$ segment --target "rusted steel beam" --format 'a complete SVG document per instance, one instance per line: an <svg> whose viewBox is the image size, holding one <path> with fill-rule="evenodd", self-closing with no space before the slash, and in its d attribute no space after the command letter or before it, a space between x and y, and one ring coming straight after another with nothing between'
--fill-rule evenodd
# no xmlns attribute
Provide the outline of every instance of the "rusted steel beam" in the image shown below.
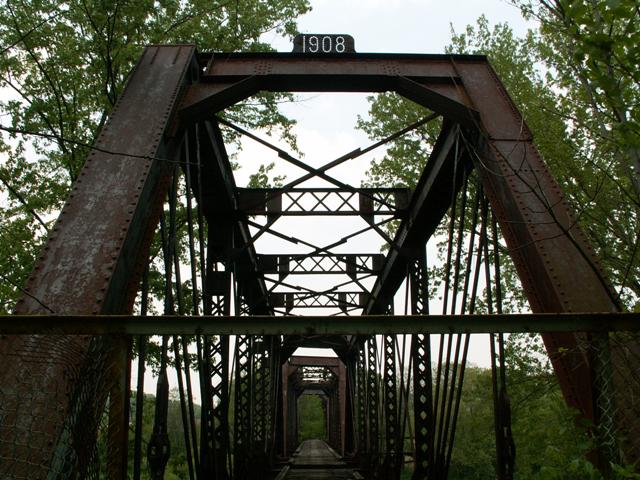
<svg viewBox="0 0 640 480"><path fill-rule="evenodd" d="M216 84L212 83L202 84L196 84L189 87L182 100L182 104L180 114L180 119L181 123L193 123L193 122L212 118L213 114L235 104L256 93L260 90L260 80L256 77L249 77L234 83L228 84L224 83Z"/></svg>
<svg viewBox="0 0 640 480"><path fill-rule="evenodd" d="M194 46L147 47L131 76L127 86L94 144L101 150L92 150L25 287L28 294L21 298L16 308L17 313L98 314L130 312L166 188L166 176L176 149L176 143L166 136L182 87L187 83L191 67L197 72ZM85 475L92 448L74 449L90 442L99 418L77 418L78 412L88 412L99 407L100 399L93 398L91 392L104 390L114 379L107 378L107 366L115 361L116 346L93 341L87 336L7 336L0 339L0 402L3 412L0 416L0 477L5 468L17 477L40 478L60 475L81 477ZM105 365L95 366L102 357ZM126 465L120 465L120 471L126 471Z"/></svg>
<svg viewBox="0 0 640 480"><path fill-rule="evenodd" d="M475 143L473 159L517 270L532 310L536 312L618 311L613 288L608 285L604 274L557 183L540 157L534 145L531 133L491 67L486 61L455 65L471 101L480 114L481 122L477 125L481 135L478 140L467 138L467 142ZM571 333L543 336L567 403L579 409L588 418L597 422L594 400L593 380L590 359L578 347L579 337Z"/></svg>
<svg viewBox="0 0 640 480"><path fill-rule="evenodd" d="M0 335L56 334L85 335L89 334L104 335L190 335L194 334L215 335L231 334L240 335L331 335L415 334L498 333L533 332L538 333L627 331L636 332L640 330L640 313L533 313L529 314L408 315L369 315L345 317L311 315L307 316L150 316L143 317L129 315L107 316L102 315L94 316L74 315L66 316L46 315L0 316Z"/></svg>
<svg viewBox="0 0 640 480"><path fill-rule="evenodd" d="M266 54L215 54L200 57L205 69L201 83L191 86L185 96L181 106L180 119L184 124L210 118L216 113L261 90L302 92L306 91L341 92L374 92L395 91L406 96L418 97L429 103L431 109L463 124L472 124L477 116L473 111L461 85L451 58L455 58L456 62L486 62L485 56L453 55L413 55L357 54L338 56L321 56L279 53Z"/></svg>
<svg viewBox="0 0 640 480"><path fill-rule="evenodd" d="M18 302L17 313L43 312L43 306L36 299L58 313L122 313L130 310L139 282L131 273L142 267L146 260L142 254L156 225L166 187L166 176L172 167L178 144L165 136L195 51L193 46L172 47L164 46L147 48L96 141L97 150L91 151L66 203L26 285L26 289L32 297L24 295Z"/></svg>
<svg viewBox="0 0 640 480"><path fill-rule="evenodd" d="M413 90L419 85L420 98L428 102L435 112L449 116L464 124L471 124L476 115L466 103L467 99L461 93L465 93L455 82L447 83L438 82L434 83L427 78L413 78L390 75L383 77L355 77L346 75L342 77L289 75L256 74L239 80L235 83L202 83L191 86L185 96L181 105L180 120L185 125L198 121L210 119L218 112L263 90L278 92L377 92L396 91L402 95L408 96L405 92ZM223 78L222 81L231 81L231 78Z"/></svg>
<svg viewBox="0 0 640 480"><path fill-rule="evenodd" d="M343 363L336 357L329 357L307 356L301 356L291 356L288 361L289 364L293 366L326 366L339 367Z"/></svg>
<svg viewBox="0 0 640 480"><path fill-rule="evenodd" d="M270 53L216 53L199 55L200 64L205 68L203 79L210 77L227 78L234 82L238 79L257 74L293 75L312 76L316 75L337 77L349 75L362 79L373 76L387 77L392 76L402 76L429 79L435 82L444 83L455 81L456 72L450 61L452 55L426 54L404 54L362 53L338 55L321 55L272 52ZM453 55L457 62L476 61L487 61L484 55Z"/></svg>

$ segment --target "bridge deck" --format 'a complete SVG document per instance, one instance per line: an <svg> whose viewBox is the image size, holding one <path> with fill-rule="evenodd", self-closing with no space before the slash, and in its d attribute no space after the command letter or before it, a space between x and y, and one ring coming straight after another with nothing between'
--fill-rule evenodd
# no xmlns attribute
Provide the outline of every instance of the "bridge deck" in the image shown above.
<svg viewBox="0 0 640 480"><path fill-rule="evenodd" d="M344 480L357 478L354 474L354 470L350 468L341 460L339 455L328 446L324 441L315 439L303 441L294 454L288 465L278 477L279 480Z"/></svg>

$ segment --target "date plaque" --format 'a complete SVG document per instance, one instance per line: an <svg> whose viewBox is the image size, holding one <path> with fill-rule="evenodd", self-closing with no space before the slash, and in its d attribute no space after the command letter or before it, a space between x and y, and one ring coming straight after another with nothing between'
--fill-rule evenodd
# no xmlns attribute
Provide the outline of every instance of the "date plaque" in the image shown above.
<svg viewBox="0 0 640 480"><path fill-rule="evenodd" d="M298 34L294 39L294 45L293 52L300 53L329 54L355 53L355 49L354 40L352 36L344 34Z"/></svg>

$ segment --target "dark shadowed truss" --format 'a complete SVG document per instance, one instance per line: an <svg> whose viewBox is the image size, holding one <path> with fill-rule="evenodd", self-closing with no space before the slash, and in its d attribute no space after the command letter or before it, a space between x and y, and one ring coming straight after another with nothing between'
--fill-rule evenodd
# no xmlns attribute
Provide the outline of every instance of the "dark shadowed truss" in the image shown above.
<svg viewBox="0 0 640 480"><path fill-rule="evenodd" d="M145 468L153 478L162 478L171 454L167 417L171 382L177 390L188 474L191 479L273 478L297 446L297 397L310 390L322 396L330 446L342 456L345 465L369 478L398 478L405 463L412 462L414 479L445 479L450 468L471 331L490 333L497 478L512 479L515 454L505 373L503 331L540 331L567 402L593 423L601 443L592 461L604 470L609 461L632 462L640 457L638 346L635 334L611 330L637 330L637 322L622 319L616 297L559 189L533 145L530 132L484 56L354 54L198 54L193 46L152 46L145 51L93 149L26 286L16 313L50 317L3 321L0 342L0 477L5 478L125 478L127 470L137 480ZM396 92L425 107L424 118L386 139L314 167L223 118L223 109L262 91ZM336 178L331 170L432 121L442 127L415 189L356 187ZM237 188L226 151L221 126L259 142L306 173L276 189ZM278 220L304 216L349 216L361 222L329 244L306 240L295 230L278 230ZM505 320L502 272L505 265L515 268L531 312L566 314L558 317L514 318L511 330ZM142 438L145 369L152 363L157 377L152 433ZM349 240L374 231L387 246L386 253L349 251ZM259 240L269 234L296 248L276 253L259 252ZM298 347L332 348L337 358L292 356ZM129 413L131 351L136 351L137 387L135 409ZM340 279L318 288L299 279L310 274ZM394 312L394 295L406 297L406 312ZM575 312L610 313L612 321L580 315ZM297 318L321 307L328 315ZM323 179L325 188L307 186L313 179ZM110 316L74 320L73 315ZM138 323L132 315L151 317Z"/></svg>

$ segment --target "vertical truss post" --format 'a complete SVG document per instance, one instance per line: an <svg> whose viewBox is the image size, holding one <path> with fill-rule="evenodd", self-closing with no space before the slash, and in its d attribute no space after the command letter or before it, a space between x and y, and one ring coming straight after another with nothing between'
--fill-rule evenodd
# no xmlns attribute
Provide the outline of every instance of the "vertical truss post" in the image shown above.
<svg viewBox="0 0 640 480"><path fill-rule="evenodd" d="M200 436L200 464L198 467L200 476L213 476L215 471L215 461L213 431L215 427L215 423L211 406L213 402L210 384L212 374L210 361L211 351L211 337L205 336L202 342L203 348L202 353L203 353L199 371L202 396L201 423Z"/></svg>
<svg viewBox="0 0 640 480"><path fill-rule="evenodd" d="M356 420L356 379L357 375L356 360L352 355L348 361L345 371L347 376L346 380L345 403L345 417L343 420L345 427L343 434L344 439L343 454L352 456L356 450L356 435L358 426Z"/></svg>
<svg viewBox="0 0 640 480"><path fill-rule="evenodd" d="M251 342L252 368L252 381L251 385L252 399L251 421L252 423L252 452L255 454L263 451L264 430L265 426L264 409L264 386L265 380L263 375L265 355L264 342L265 337L260 335L252 336Z"/></svg>
<svg viewBox="0 0 640 480"><path fill-rule="evenodd" d="M339 441L338 450L341 455L345 454L346 431L347 429L346 421L347 413L348 391L348 378L346 366L341 360L337 368L338 374L336 381L337 397L337 417L339 436Z"/></svg>
<svg viewBox="0 0 640 480"><path fill-rule="evenodd" d="M267 451L271 464L278 453L282 431L281 427L282 405L282 379L281 356L281 336L270 336L271 340L270 373L271 373L270 384L270 419L268 433L268 438Z"/></svg>
<svg viewBox="0 0 640 480"><path fill-rule="evenodd" d="M502 337L492 333L490 336L490 347L492 380L494 411L494 421L496 448L496 478L499 480L512 480L515 457L515 447L511 432L511 417L509 400L506 394L506 388L503 341Z"/></svg>
<svg viewBox="0 0 640 480"><path fill-rule="evenodd" d="M227 461L230 449L228 420L229 390L229 336L206 336L203 340L203 369L201 382L205 392L203 400L201 435L200 475L207 478L228 479ZM205 292L208 315L226 315L230 314L231 286L231 276L229 272L223 271L217 271L213 269L214 256L210 248L208 258Z"/></svg>
<svg viewBox="0 0 640 480"><path fill-rule="evenodd" d="M201 434L201 459L200 472L209 478L224 479L228 478L227 463L229 448L228 408L228 370L229 340L228 336L213 337L207 336L203 341L205 358L203 363L205 378L206 395L203 399Z"/></svg>
<svg viewBox="0 0 640 480"><path fill-rule="evenodd" d="M397 376L396 361L396 346L397 342L396 335L383 335L383 391L385 434L385 452L383 468L384 478L397 478L400 472L399 468L398 449L398 438L400 429L398 422ZM394 310L390 304L387 314L392 315Z"/></svg>
<svg viewBox="0 0 640 480"><path fill-rule="evenodd" d="M337 405L339 404L338 397L338 390L334 387L329 391L327 398L327 411L326 409L329 444L335 450L339 450L339 422Z"/></svg>
<svg viewBox="0 0 640 480"><path fill-rule="evenodd" d="M321 404L325 421L325 426L327 434L328 439L330 444L331 432L330 415L329 402L329 398L326 393L320 396L322 406Z"/></svg>
<svg viewBox="0 0 640 480"><path fill-rule="evenodd" d="M288 362L280 365L281 373L281 408L282 416L279 420L280 424L281 434L279 453L282 457L286 457L288 454L289 432L289 420L290 416L289 407L289 398L290 394L289 379L289 367Z"/></svg>
<svg viewBox="0 0 640 480"><path fill-rule="evenodd" d="M113 381L109 396L108 470L110 478L126 478L127 472L129 418L130 386L131 366L130 362L131 342L127 337L118 337L111 342L113 349L111 368L111 377Z"/></svg>
<svg viewBox="0 0 640 480"><path fill-rule="evenodd" d="M223 480L230 478L227 466L230 450L229 411L229 337L224 335L208 336L204 338L204 351L203 366L205 371L200 375L206 375L202 381L206 391L206 402L203 401L201 432L201 464L200 473L202 477ZM220 219L215 228L209 228L208 233L205 282L204 289L205 303L205 313L209 315L229 315L231 310L232 277L229 268L229 257L233 244L233 224L225 219ZM219 264L227 265L227 270L219 270Z"/></svg>
<svg viewBox="0 0 640 480"><path fill-rule="evenodd" d="M297 367L289 367L287 370L287 403L286 438L286 446L285 455L290 456L294 451L297 445L297 436L298 428L297 421L298 417L297 408L297 393L293 384L291 377L297 369Z"/></svg>
<svg viewBox="0 0 640 480"><path fill-rule="evenodd" d="M252 380L252 432L253 478L262 478L269 464L269 453L271 426L271 357L270 336L254 336L252 343L253 369Z"/></svg>
<svg viewBox="0 0 640 480"><path fill-rule="evenodd" d="M366 354L364 344L357 349L356 368L357 411L358 439L357 452L361 462L364 460L369 450L367 441L368 437L367 404L367 393L366 389L367 385Z"/></svg>
<svg viewBox="0 0 640 480"><path fill-rule="evenodd" d="M235 380L234 415L234 479L240 479L251 478L249 472L251 448L251 393L252 373L251 336L239 334L236 338L235 353ZM236 303L239 314L248 314L248 307L243 297L239 296Z"/></svg>
<svg viewBox="0 0 640 480"><path fill-rule="evenodd" d="M376 479L378 475L379 455L379 397L378 374L377 361L378 357L376 336L371 336L367 342L367 404L368 430L368 448L369 458L368 467Z"/></svg>
<svg viewBox="0 0 640 480"><path fill-rule="evenodd" d="M276 461L284 456L284 443L285 439L284 418L284 391L282 385L282 376L281 371L278 379L279 385L275 389L274 394L277 395L274 406L275 411L274 416L274 433L272 455Z"/></svg>
<svg viewBox="0 0 640 480"><path fill-rule="evenodd" d="M432 373L430 335L416 335L411 337L411 351L413 370L413 390L414 402L413 406L414 430L414 467L413 480L428 480L434 459L434 421L432 391ZM421 249L417 257L409 266L411 301L411 315L429 314L428 301L428 287L427 264L425 249Z"/></svg>
<svg viewBox="0 0 640 480"><path fill-rule="evenodd" d="M514 469L516 450L511 427L511 411L510 400L507 393L506 368L505 362L504 337L502 333L496 334L490 333L490 348L494 411L494 422L496 442L496 475L499 480L512 480L514 476ZM491 276L489 246L489 241L487 236L486 199L483 199L481 235L480 242L485 258L485 282L490 286L487 290L487 305L489 314L493 314L493 292L495 288L495 305L497 313L503 313L503 305L501 281L501 265L497 226L495 215L492 215L491 224L491 239L493 254L493 280ZM479 253L478 259L483 254Z"/></svg>
<svg viewBox="0 0 640 480"><path fill-rule="evenodd" d="M225 479L229 478L229 474L227 468L227 459L229 458L230 446L229 415L229 337L225 335L219 337L220 353L220 362L218 372L221 379L220 386L218 390L219 402L214 409L214 413L217 423L217 427L215 432L216 446L216 469L218 478Z"/></svg>
<svg viewBox="0 0 640 480"><path fill-rule="evenodd" d="M339 379L336 383L334 391L332 395L332 419L334 434L334 449L339 452L341 452L342 439L341 418L341 403L343 398L341 390L339 387Z"/></svg>

